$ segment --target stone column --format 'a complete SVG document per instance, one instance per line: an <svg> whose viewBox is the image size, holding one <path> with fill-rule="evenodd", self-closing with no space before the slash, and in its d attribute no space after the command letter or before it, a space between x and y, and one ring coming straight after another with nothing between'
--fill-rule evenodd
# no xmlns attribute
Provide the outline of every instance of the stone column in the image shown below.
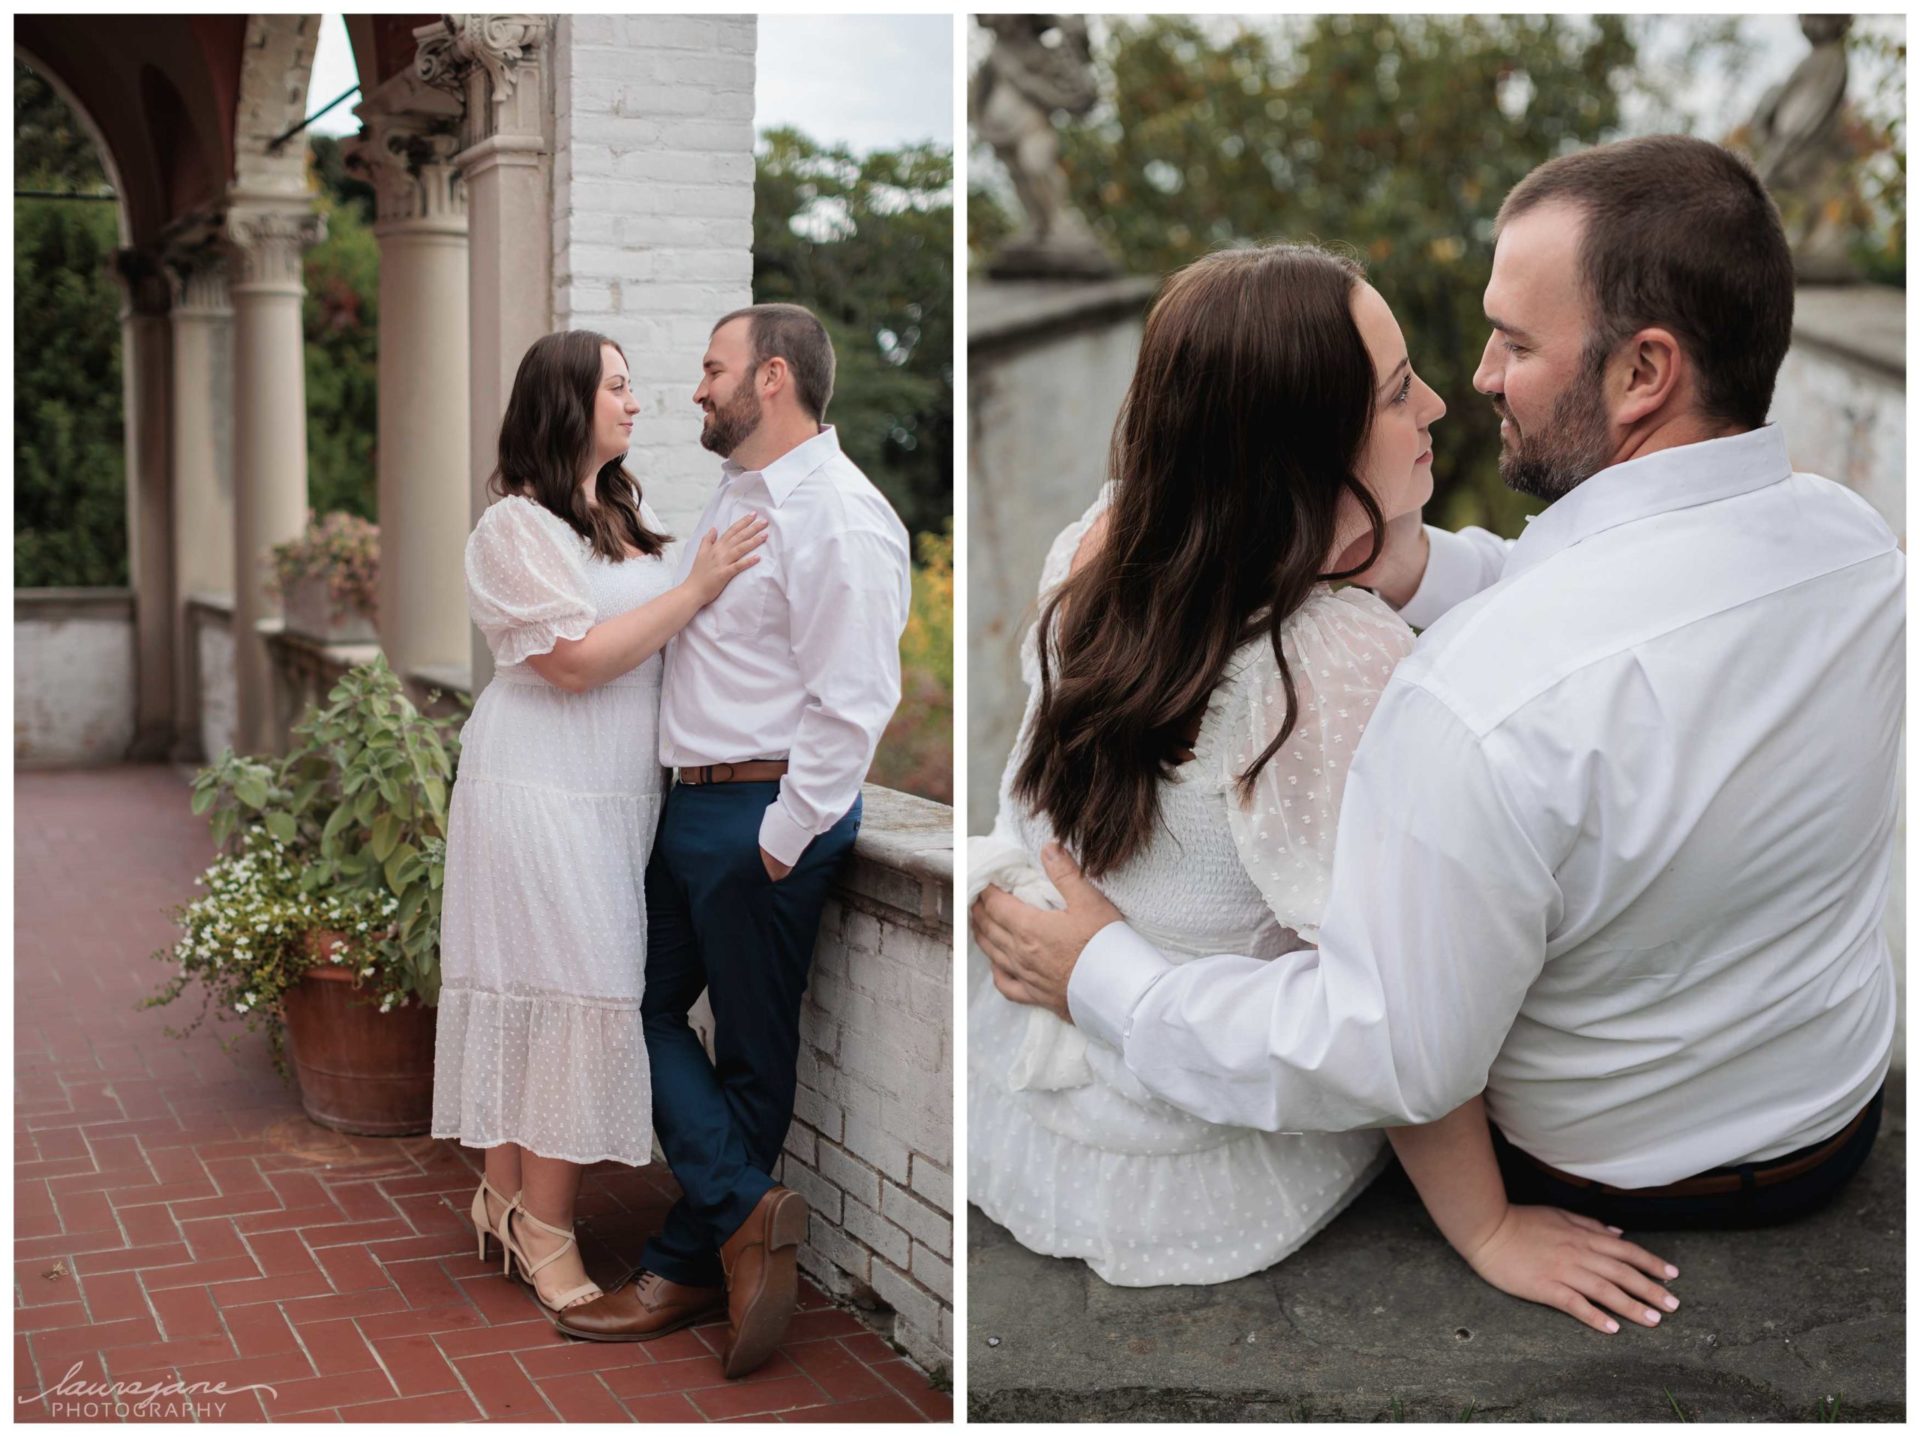
<svg viewBox="0 0 1920 1437"><path fill-rule="evenodd" d="M174 712L173 618L175 599L171 506L169 285L156 253L126 248L116 254L116 268L126 297L121 313L127 516L130 584L134 594L136 672L134 737L127 756L136 761L163 761L172 747Z"/></svg>
<svg viewBox="0 0 1920 1437"><path fill-rule="evenodd" d="M378 392L378 508L380 527L379 633L388 662L403 678L423 668L464 670L470 658L463 572L464 542L470 529L468 247L465 187L453 164L461 104L450 95L403 71L356 108L365 127L347 162L376 187L380 257Z"/></svg>
<svg viewBox="0 0 1920 1437"><path fill-rule="evenodd" d="M551 328L551 110L545 50L551 19L536 15L453 15L414 32L419 42L416 72L429 83L460 96L465 103L460 152L453 158L467 189L470 245L469 284L471 363L470 518L476 521L488 502L485 490L497 457L498 430L517 367L529 346ZM476 631L471 634L472 692L476 695L493 673L490 655Z"/></svg>
<svg viewBox="0 0 1920 1437"><path fill-rule="evenodd" d="M172 288L173 398L172 413L174 617L174 760L192 762L214 757L200 752L201 685L195 635L186 603L194 595L234 593L234 510L231 462L232 414L231 313L226 256L209 244L180 252L170 258Z"/></svg>
<svg viewBox="0 0 1920 1437"><path fill-rule="evenodd" d="M283 741L274 707L272 667L265 634L279 619L279 605L268 600L264 587L270 547L300 535L307 516L307 458L302 313L304 250L324 236L324 222L298 195L237 191L231 194L226 228L235 264L232 286L234 365L234 654L237 701L235 747L248 752L277 752Z"/></svg>

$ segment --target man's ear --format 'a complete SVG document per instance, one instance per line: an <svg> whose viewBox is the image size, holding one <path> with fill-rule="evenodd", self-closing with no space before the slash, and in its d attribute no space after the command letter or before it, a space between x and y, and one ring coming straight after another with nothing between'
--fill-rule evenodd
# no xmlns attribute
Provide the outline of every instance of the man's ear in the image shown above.
<svg viewBox="0 0 1920 1437"><path fill-rule="evenodd" d="M763 396L769 397L790 387L791 382L791 373L787 362L783 357L773 356L764 362L762 369Z"/></svg>
<svg viewBox="0 0 1920 1437"><path fill-rule="evenodd" d="M1691 365L1685 351L1670 330L1649 326L1628 338L1615 362L1625 367L1616 371L1618 388L1614 420L1629 427L1665 409L1692 384Z"/></svg>

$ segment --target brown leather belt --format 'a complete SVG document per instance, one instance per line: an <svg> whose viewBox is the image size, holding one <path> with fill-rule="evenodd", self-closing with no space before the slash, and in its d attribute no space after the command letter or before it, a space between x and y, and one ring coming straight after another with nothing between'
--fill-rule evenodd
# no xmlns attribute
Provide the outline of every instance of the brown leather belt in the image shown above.
<svg viewBox="0 0 1920 1437"><path fill-rule="evenodd" d="M784 760L757 760L734 763L725 763L678 769L677 773L679 782L690 785L718 783L777 780L788 772L788 762Z"/></svg>
<svg viewBox="0 0 1920 1437"><path fill-rule="evenodd" d="M1818 1146L1787 1156L1773 1165L1738 1169L1719 1169L1658 1187L1623 1189L1564 1172L1510 1143L1515 1152L1554 1180L1579 1188L1624 1197L1680 1197L1717 1196L1737 1192L1746 1187L1768 1187L1805 1175L1835 1156L1859 1129L1872 1106L1871 1100L1842 1130Z"/></svg>

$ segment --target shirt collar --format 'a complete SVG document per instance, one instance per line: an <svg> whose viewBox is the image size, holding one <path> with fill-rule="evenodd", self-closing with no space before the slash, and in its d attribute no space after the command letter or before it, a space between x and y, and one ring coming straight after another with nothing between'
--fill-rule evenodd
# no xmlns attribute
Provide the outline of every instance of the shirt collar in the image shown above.
<svg viewBox="0 0 1920 1437"><path fill-rule="evenodd" d="M776 506L782 504L802 481L841 452L834 426L823 425L819 434L792 448L761 470L749 472L729 459L722 464L723 481L731 481L757 474Z"/></svg>
<svg viewBox="0 0 1920 1437"><path fill-rule="evenodd" d="M1667 449L1599 471L1530 520L1510 552L1503 571L1507 576L1529 568L1591 536L1630 522L1748 493L1786 479L1792 471L1782 430L1775 423L1751 431Z"/></svg>

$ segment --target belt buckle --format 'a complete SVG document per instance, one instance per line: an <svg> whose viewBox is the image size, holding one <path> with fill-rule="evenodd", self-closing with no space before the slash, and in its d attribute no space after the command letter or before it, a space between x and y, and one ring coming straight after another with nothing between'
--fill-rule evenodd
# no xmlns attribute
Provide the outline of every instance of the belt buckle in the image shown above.
<svg viewBox="0 0 1920 1437"><path fill-rule="evenodd" d="M724 775L715 778L709 777L710 781L727 782L732 781L734 775L735 765L730 762L709 766L709 774L713 776L714 770L725 770Z"/></svg>

